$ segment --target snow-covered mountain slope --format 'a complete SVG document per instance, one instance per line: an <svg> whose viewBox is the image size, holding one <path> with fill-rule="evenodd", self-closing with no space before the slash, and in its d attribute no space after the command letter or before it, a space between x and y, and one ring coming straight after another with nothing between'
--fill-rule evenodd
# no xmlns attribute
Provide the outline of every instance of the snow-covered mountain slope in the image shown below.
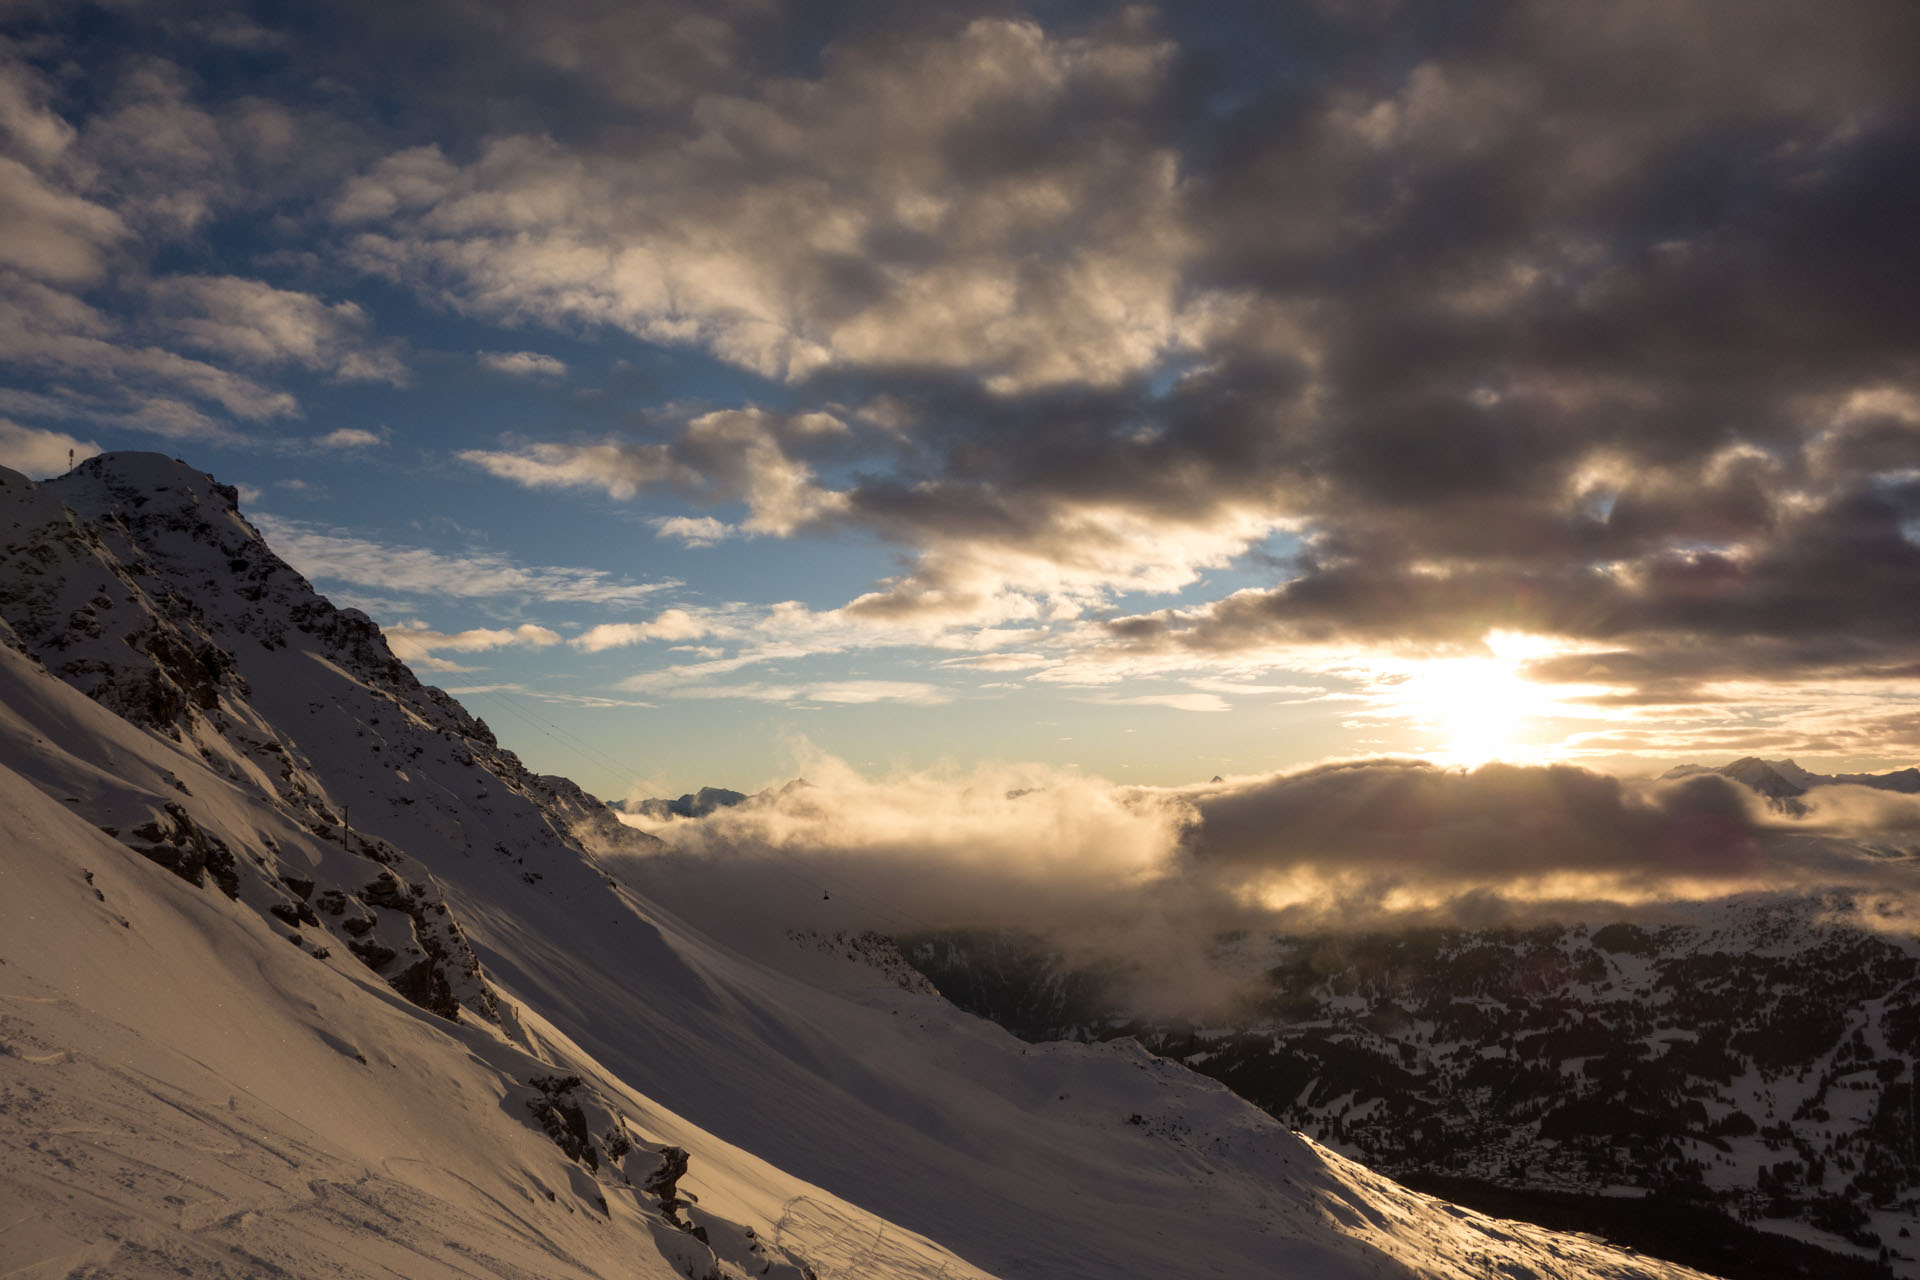
<svg viewBox="0 0 1920 1280"><path fill-rule="evenodd" d="M1649 1276L1679 1273L1583 1239L1497 1222L1418 1196L1300 1138L1215 1084L1130 1046L1027 1046L925 991L882 940L849 935L843 909L798 887L775 913L710 899L696 866L669 859L565 780L535 777L448 697L415 681L364 616L332 608L264 546L222 486L157 455L109 455L43 485L0 474L0 615L20 648L0 644L0 1036L0 1268L9 1274L460 1275L1176 1276L1265 1272L1319 1276Z"/></svg>
<svg viewBox="0 0 1920 1280"><path fill-rule="evenodd" d="M1621 1226L1722 1266L1778 1253L1774 1242L1737 1224L1786 1234L1871 1265L1881 1254L1895 1275L1920 1275L1912 1237L1920 1228L1920 1160L1914 1144L1914 1060L1920 1053L1920 943L1894 903L1872 894L1756 893L1664 912L1664 923L1409 930L1291 937L1250 934L1219 942L1211 958L1236 999L1180 1019L1131 1008L1126 972L1072 969L1041 938L982 930L903 938L910 959L956 1001L1036 1040L1129 1037L1219 1080L1272 1115L1400 1178L1444 1178L1535 1195L1544 1212L1578 1198L1589 1220L1647 1199L1693 1213L1655 1231L1640 1213ZM1811 1260L1805 1274L1836 1274L1837 1259Z"/></svg>
<svg viewBox="0 0 1920 1280"><path fill-rule="evenodd" d="M137 852L90 821L95 804L178 806L205 840L223 843L241 863L318 868L337 851L176 747L88 702L9 647L0 654L0 1204L0 1262L8 1275L576 1276L716 1274L714 1253L673 1223L671 1176L683 1154L650 1138L646 1104L596 1078L566 1082L589 1070L535 1015L499 1005L500 1023L449 1020L405 1001L344 950L284 941L300 933L259 908L253 885L233 899ZM828 1197L712 1140L702 1141L710 1184L741 1176L756 1190L771 1178L786 1194ZM713 1226L708 1236L758 1274L804 1274L771 1240L754 1254L740 1230ZM928 1247L925 1275L954 1262Z"/></svg>

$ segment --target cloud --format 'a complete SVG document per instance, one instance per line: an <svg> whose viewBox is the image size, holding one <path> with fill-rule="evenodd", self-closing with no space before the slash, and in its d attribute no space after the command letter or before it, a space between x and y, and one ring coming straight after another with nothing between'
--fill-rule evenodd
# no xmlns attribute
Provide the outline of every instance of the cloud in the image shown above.
<svg viewBox="0 0 1920 1280"><path fill-rule="evenodd" d="M318 447L326 449L354 449L384 446L388 441L388 433L384 427L378 433L359 428L340 428L314 439L313 443Z"/></svg>
<svg viewBox="0 0 1920 1280"><path fill-rule="evenodd" d="M1419 880L1504 880L1513 884L1558 873L1599 873L1677 882L1699 879L1733 880L1759 873L1766 861L1756 800L1739 785L1709 774L1646 789L1569 765L1535 769L1493 763L1459 774L1422 763L1385 761L1334 765L1242 783L1195 798L1204 830L1195 855L1211 865L1275 873L1306 865Z"/></svg>
<svg viewBox="0 0 1920 1280"><path fill-rule="evenodd" d="M1201 672L1319 649L1401 654L1472 651L1491 627L1538 632L1612 658L1616 699L1680 698L1745 674L1807 686L1913 664L1920 581L1913 316L1890 283L1920 266L1901 228L1920 207L1908 165L1917 130L1906 48L1916 17L1879 7L1841 21L1715 4L1500 9L1444 41L1416 40L1402 73L1378 77L1374 21L1353 8L1229 25L1245 50L1316 47L1314 70L1286 91L1232 93L1202 68L1210 36L1181 17L1072 35L1000 19L841 41L815 76L716 93L687 131L600 161L526 134L463 164L412 157L392 175L393 211L361 247L375 266L478 308L504 306L691 343L770 376L889 408L887 441L873 440L830 507L762 501L762 530L857 525L902 547L906 569L848 605L852 615L967 625L1098 616L1125 593L1200 593L1203 575L1291 534L1266 586L1122 614L1076 633L1080 669L1155 660ZM569 454L572 481L743 499L667 446L635 445L614 462ZM762 262L764 209L795 218L789 259ZM623 185L642 173L692 203L664 212ZM955 91L938 103L897 97L934 66ZM586 226L574 210L603 204L641 211L622 227ZM729 165L728 210L703 205L719 156ZM1571 658L1531 669L1542 680L1574 670Z"/></svg>
<svg viewBox="0 0 1920 1280"><path fill-rule="evenodd" d="M804 697L810 701L838 704L861 704L887 702L926 706L942 704L951 700L951 695L940 687L918 682L875 680L844 680L832 682L817 682L806 686Z"/></svg>
<svg viewBox="0 0 1920 1280"><path fill-rule="evenodd" d="M993 672L1007 672L1031 670L1049 665L1053 660L1042 654L1017 652L944 659L941 666Z"/></svg>
<svg viewBox="0 0 1920 1280"><path fill-rule="evenodd" d="M419 622L410 622L382 629L395 656L409 662L425 661L433 670L471 670L446 663L431 656L442 651L479 652L511 647L542 648L561 644L561 637L550 629L533 624L525 624L509 629L471 629L456 633L445 633L434 630Z"/></svg>
<svg viewBox="0 0 1920 1280"><path fill-rule="evenodd" d="M1078 39L1058 39L1030 22L985 17L948 30L902 29L834 42L815 81L770 77L740 92L708 92L678 132L660 132L640 147L587 157L534 133L494 138L471 163L454 164L435 148L399 151L351 180L335 203L335 218L367 227L353 243L360 264L475 311L617 327L653 341L700 344L724 360L773 377L798 378L832 364L987 367L1003 391L1072 379L1112 383L1146 366L1171 339L1183 240L1177 222L1176 160L1141 121L1160 90L1172 49L1150 33L1120 24ZM1072 146L1051 141L1052 130L1079 134Z"/></svg>
<svg viewBox="0 0 1920 1280"><path fill-rule="evenodd" d="M508 450L463 450L455 456L496 476L533 488L598 490L615 499L630 499L642 490L676 482L691 484L698 479L673 461L665 445L626 445L610 442L592 445L534 444Z"/></svg>
<svg viewBox="0 0 1920 1280"><path fill-rule="evenodd" d="M564 378L568 371L567 365L555 357L529 351L476 353L477 360L483 367L512 376L548 378Z"/></svg>
<svg viewBox="0 0 1920 1280"><path fill-rule="evenodd" d="M1156 706L1191 712L1212 713L1229 711L1233 706L1216 693L1175 693L1097 697L1086 700L1106 705L1127 706Z"/></svg>
<svg viewBox="0 0 1920 1280"><path fill-rule="evenodd" d="M479 599L500 597L609 606L633 606L675 583L635 583L598 569L560 566L524 566L495 553L448 554L417 547L387 545L349 533L277 517L257 515L252 520L281 556L308 578L369 586L413 595Z"/></svg>
<svg viewBox="0 0 1920 1280"><path fill-rule="evenodd" d="M920 682L857 679L786 684L752 683L727 684L674 682L662 684L666 695L677 699L737 699L776 703L852 705L891 703L919 706L941 705L951 701L952 694L937 686ZM642 688L647 686L628 682L621 687ZM716 668L722 664L701 664Z"/></svg>
<svg viewBox="0 0 1920 1280"><path fill-rule="evenodd" d="M619 871L679 910L788 922L793 894L804 888L833 927L872 928L897 936L946 927L998 927L1030 931L1074 964L1099 964L1133 976L1139 998L1192 1014L1198 998L1230 994L1208 953L1226 929L1302 931L1557 919L1605 922L1748 893L1840 886L1901 893L1909 866L1886 851L1915 845L1920 799L1837 787L1806 820L1774 813L1741 787L1713 774L1671 783L1633 782L1570 767L1445 770L1419 761L1370 760L1174 789L1125 787L1050 767L997 765L867 776L801 742L793 768L805 778L704 818L650 827L676 851L665 858L624 861Z"/></svg>
<svg viewBox="0 0 1920 1280"><path fill-rule="evenodd" d="M654 519L656 536L678 540L690 548L709 547L740 533L738 528L712 517L696 517L677 516Z"/></svg>
<svg viewBox="0 0 1920 1280"><path fill-rule="evenodd" d="M55 283L83 283L97 278L104 272L108 252L127 236L127 229L119 217L106 208L78 196L54 189L28 166L0 156L0 218L4 218L11 231L0 243L0 264Z"/></svg>
<svg viewBox="0 0 1920 1280"><path fill-rule="evenodd" d="M49 106L56 87L38 72L8 57L0 61L0 127L12 148L16 148L34 164L45 165L56 161L74 141L76 130Z"/></svg>
<svg viewBox="0 0 1920 1280"><path fill-rule="evenodd" d="M598 624L568 642L580 650L591 653L656 640L677 642L698 639L720 630L723 624L716 618L704 615L697 616L685 610L675 608L664 610L646 623Z"/></svg>
<svg viewBox="0 0 1920 1280"><path fill-rule="evenodd" d="M250 364L265 365L285 364L328 373L344 381L373 381L404 385L408 371L391 343L383 346L369 342L370 319L358 304L348 300L330 304L311 294L281 289L258 280L232 276L166 276L152 285L158 304L172 315L171 326L182 344Z"/></svg>
<svg viewBox="0 0 1920 1280"><path fill-rule="evenodd" d="M96 444L79 440L63 433L27 427L0 417L0 465L37 479L64 474L72 463L98 454L100 450Z"/></svg>
<svg viewBox="0 0 1920 1280"><path fill-rule="evenodd" d="M734 532L788 536L802 527L829 521L846 506L845 495L820 487L808 466L789 451L791 447L845 434L845 424L825 413L778 415L752 408L715 411L692 418L671 444L610 441L585 445L541 443L501 451L465 450L457 456L497 476L536 488L585 488L626 500L647 489L670 487L697 494L711 502L745 502L748 516L736 529L711 519L669 518L657 525L663 536L680 536L695 544Z"/></svg>
<svg viewBox="0 0 1920 1280"><path fill-rule="evenodd" d="M512 682L501 682L492 684L468 685L450 688L446 691L458 697L480 696L490 694L509 694L558 705L596 709L619 708L647 708L655 705L644 701L551 691ZM448 663L441 666L428 666L432 670L466 671L470 669Z"/></svg>
<svg viewBox="0 0 1920 1280"><path fill-rule="evenodd" d="M151 278L151 263L174 238L194 234L218 210L255 198L279 181L265 170L327 153L320 128L303 153L290 146L288 113L258 99L212 113L188 101L187 77L170 64L150 57L128 58L98 79L109 87L74 124L54 112L57 84L13 58L11 45L0 59L0 213L10 228L0 251L0 357L18 386L8 397L7 411L180 438L234 439L238 434L227 418L257 424L299 415L295 397L218 363L183 355L179 347L246 364L288 362L349 378L397 381L400 369L392 351L361 340L358 309L232 277ZM35 57L49 56L58 41L51 36Z"/></svg>
<svg viewBox="0 0 1920 1280"><path fill-rule="evenodd" d="M265 421L298 415L296 399L245 376L153 345L140 344L127 333L123 324L75 296L8 271L0 271L0 362L61 380L73 379L83 390L60 387L36 405L63 415L130 426L163 435L220 437L229 429L196 408L170 398L182 394L211 404L240 420Z"/></svg>
<svg viewBox="0 0 1920 1280"><path fill-rule="evenodd" d="M718 901L733 900L744 914L779 915L795 884L830 888L855 918L895 934L936 923L989 920L1019 923L1084 916L1090 901L1120 899L1157 882L1190 814L1172 797L1115 789L1108 784L1045 768L985 766L962 773L912 771L874 780L801 742L796 766L807 782L764 793L745 805L659 831L687 859L692 859ZM627 863L621 873L674 884L671 862L651 869Z"/></svg>

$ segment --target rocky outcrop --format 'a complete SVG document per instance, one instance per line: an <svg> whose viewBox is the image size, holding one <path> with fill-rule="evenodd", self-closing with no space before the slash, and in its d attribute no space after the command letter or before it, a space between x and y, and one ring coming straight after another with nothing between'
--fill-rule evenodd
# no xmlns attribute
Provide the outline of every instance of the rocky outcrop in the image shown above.
<svg viewBox="0 0 1920 1280"><path fill-rule="evenodd" d="M131 829L126 835L126 842L139 853L196 887L203 886L208 876L229 899L238 898L239 884L237 864L232 851L223 839L199 826L178 803L168 802L153 819Z"/></svg>

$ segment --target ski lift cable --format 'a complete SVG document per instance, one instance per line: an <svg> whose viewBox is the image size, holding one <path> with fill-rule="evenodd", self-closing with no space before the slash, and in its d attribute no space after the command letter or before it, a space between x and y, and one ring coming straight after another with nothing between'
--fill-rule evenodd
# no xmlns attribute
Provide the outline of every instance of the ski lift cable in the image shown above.
<svg viewBox="0 0 1920 1280"><path fill-rule="evenodd" d="M567 747L577 755L618 774L640 775L626 764L611 757L555 723L519 705L504 690L490 690L486 696L496 697L504 707L532 725L546 736Z"/></svg>

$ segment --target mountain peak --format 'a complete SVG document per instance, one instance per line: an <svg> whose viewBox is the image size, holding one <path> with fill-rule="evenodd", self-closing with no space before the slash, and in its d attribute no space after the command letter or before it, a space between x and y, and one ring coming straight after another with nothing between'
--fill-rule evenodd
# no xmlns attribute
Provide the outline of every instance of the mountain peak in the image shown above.
<svg viewBox="0 0 1920 1280"><path fill-rule="evenodd" d="M238 492L234 486L225 485L181 460L153 451L116 451L97 455L80 462L71 472L46 482L65 498L89 481L99 484L118 499L150 502L163 495L173 495L172 505L181 507L205 503L232 513L238 510Z"/></svg>

